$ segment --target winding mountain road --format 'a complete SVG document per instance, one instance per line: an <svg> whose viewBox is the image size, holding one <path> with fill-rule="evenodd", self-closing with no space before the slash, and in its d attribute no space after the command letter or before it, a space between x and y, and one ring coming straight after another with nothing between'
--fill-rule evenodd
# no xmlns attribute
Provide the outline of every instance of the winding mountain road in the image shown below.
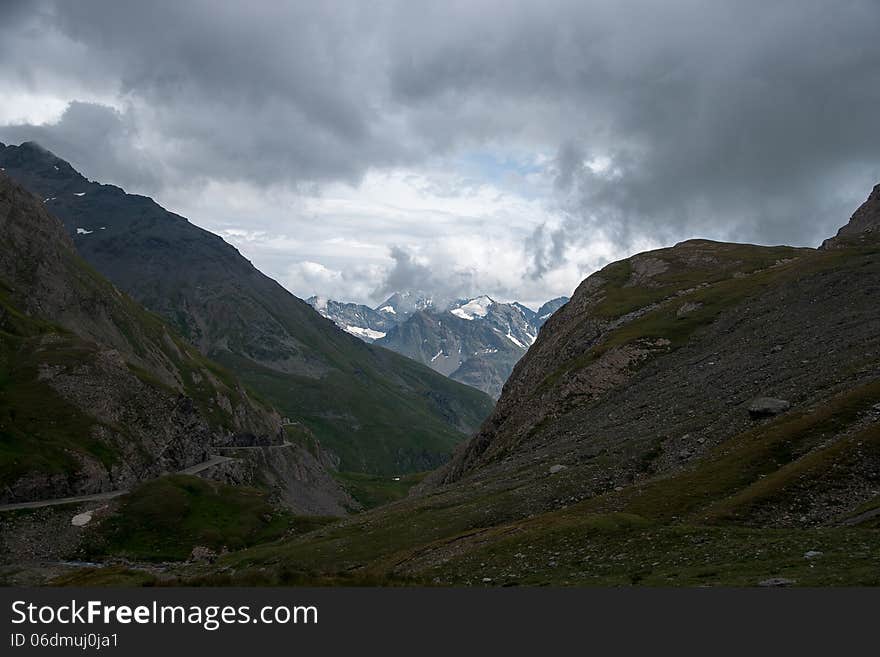
<svg viewBox="0 0 880 657"><path fill-rule="evenodd" d="M0 505L0 512L60 505L85 502L109 500L123 495L129 492L129 488L94 494L61 498L6 504ZM205 461L181 470L173 474L195 475L217 464L236 460L229 457L214 455Z"/></svg>

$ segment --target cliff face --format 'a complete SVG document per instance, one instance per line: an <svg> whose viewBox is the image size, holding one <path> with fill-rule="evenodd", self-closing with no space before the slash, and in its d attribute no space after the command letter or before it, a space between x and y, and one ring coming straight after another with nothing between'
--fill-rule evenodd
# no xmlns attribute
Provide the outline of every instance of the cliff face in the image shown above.
<svg viewBox="0 0 880 657"><path fill-rule="evenodd" d="M229 374L203 357L164 324L110 284L81 259L59 221L48 214L40 201L0 172L0 232L4 237L0 256L0 437L2 449L0 501L7 502L58 497L124 488L138 481L199 463L217 447L243 436L278 436L281 420L274 412L251 399Z"/></svg>

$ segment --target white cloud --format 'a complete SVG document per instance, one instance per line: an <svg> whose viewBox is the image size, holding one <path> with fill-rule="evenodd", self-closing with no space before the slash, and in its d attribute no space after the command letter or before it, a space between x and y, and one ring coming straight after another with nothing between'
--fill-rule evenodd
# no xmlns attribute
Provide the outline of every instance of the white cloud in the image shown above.
<svg viewBox="0 0 880 657"><path fill-rule="evenodd" d="M530 253L529 235L541 224L557 225L563 220L550 209L544 199L524 197L520 181L505 179L497 185L459 174L440 161L429 168L369 171L359 185L332 183L300 189L277 186L262 189L244 182L220 183L210 180L198 186L172 189L159 200L202 227L220 234L260 268L299 296L321 295L376 305L391 289L384 287L395 262L389 249L399 247L430 273L432 292L463 296L485 293L501 299L540 303L553 296L570 293L588 271L583 270L604 259L608 245L598 244L594 250L581 246L571 252L572 261L561 263L537 281L528 276ZM542 178L549 174L540 169L531 172L532 186L550 184Z"/></svg>

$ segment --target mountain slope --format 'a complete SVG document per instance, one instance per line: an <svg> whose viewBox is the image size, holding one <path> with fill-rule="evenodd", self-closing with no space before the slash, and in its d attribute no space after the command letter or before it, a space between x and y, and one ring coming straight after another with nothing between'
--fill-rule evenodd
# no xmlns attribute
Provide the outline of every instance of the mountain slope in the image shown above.
<svg viewBox="0 0 880 657"><path fill-rule="evenodd" d="M214 448L251 434L274 436L280 431L279 418L247 395L232 379L108 282L80 259L60 223L46 212L39 201L0 172L0 232L5 235L0 264L0 501L15 501L56 497L117 489L168 470L177 470L203 461Z"/></svg>
<svg viewBox="0 0 880 657"><path fill-rule="evenodd" d="M492 415L452 462L429 477L417 496L368 513L309 537L244 555L226 564L293 567L314 575L346 572L444 584L765 585L879 585L880 524L880 315L875 304L880 286L880 236L870 220L877 199L873 193L834 248L767 247L693 240L611 264L583 281L567 305L548 320L531 349L515 368Z"/></svg>
<svg viewBox="0 0 880 657"><path fill-rule="evenodd" d="M374 348L343 332L259 271L218 236L198 228L145 197L127 194L119 188L87 181L68 164L32 143L0 148L0 167L45 201L46 208L62 219L80 254L101 273L143 305L165 318L203 353L228 368L284 414L301 421L314 432L322 445L339 455L341 469L388 473L422 470L439 465L491 409L491 399L472 389L451 381L390 351Z"/></svg>

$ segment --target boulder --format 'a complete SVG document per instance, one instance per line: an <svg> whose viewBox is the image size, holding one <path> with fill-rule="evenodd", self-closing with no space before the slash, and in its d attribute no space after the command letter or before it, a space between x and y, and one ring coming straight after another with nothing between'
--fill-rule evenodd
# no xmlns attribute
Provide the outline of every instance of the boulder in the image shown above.
<svg viewBox="0 0 880 657"><path fill-rule="evenodd" d="M190 555L189 561L194 562L199 562L214 563L218 556L217 552L210 548L205 546L194 546Z"/></svg>
<svg viewBox="0 0 880 657"><path fill-rule="evenodd" d="M752 418L761 418L774 416L785 412L790 409L791 405L787 400L767 397L754 398L749 404L748 411Z"/></svg>
<svg viewBox="0 0 880 657"><path fill-rule="evenodd" d="M796 583L795 580L780 577L776 577L763 580L758 583L758 586L765 587L782 587L789 586Z"/></svg>

